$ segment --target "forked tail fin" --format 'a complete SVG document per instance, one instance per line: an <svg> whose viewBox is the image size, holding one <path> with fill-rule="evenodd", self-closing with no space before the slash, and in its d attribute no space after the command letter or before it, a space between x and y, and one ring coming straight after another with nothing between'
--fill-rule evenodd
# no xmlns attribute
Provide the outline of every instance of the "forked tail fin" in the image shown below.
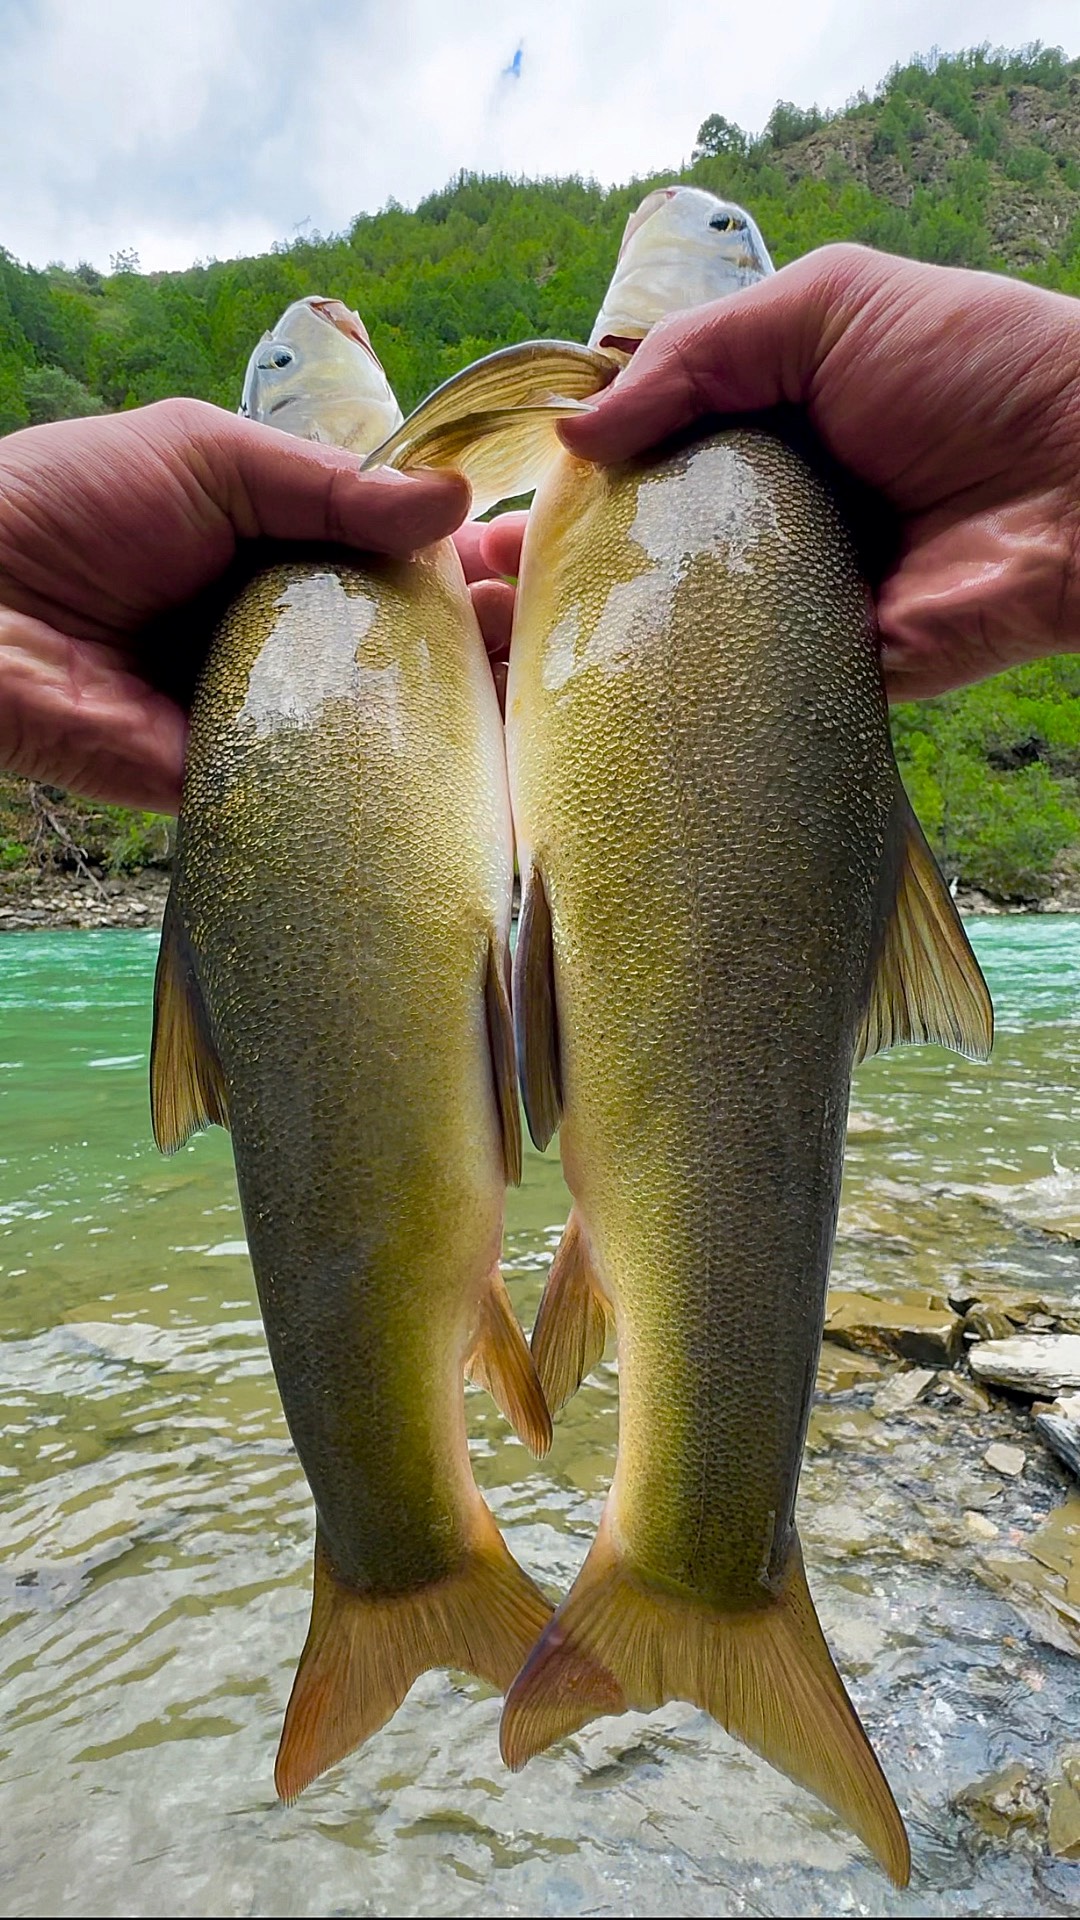
<svg viewBox="0 0 1080 1920"><path fill-rule="evenodd" d="M474 1538L455 1573L415 1592L388 1596L363 1595L344 1584L334 1573L317 1532L311 1621L286 1713L275 1769L275 1784L280 1798L290 1802L323 1771L348 1755L391 1717L419 1675L430 1668L453 1667L472 1673L502 1690L507 1686L552 1614L548 1602L511 1556L487 1508L477 1496Z"/></svg>
<svg viewBox="0 0 1080 1920"><path fill-rule="evenodd" d="M723 1615L684 1595L648 1584L623 1560L604 1522L577 1581L511 1687L503 1713L501 1743L504 1760L515 1771L553 1742L599 1716L633 1708L649 1710L675 1698L701 1706L780 1771L815 1794L861 1837L897 1886L907 1885L911 1865L907 1836L892 1794L829 1653L809 1592L798 1542L795 1538L782 1589L773 1603L752 1612Z"/></svg>

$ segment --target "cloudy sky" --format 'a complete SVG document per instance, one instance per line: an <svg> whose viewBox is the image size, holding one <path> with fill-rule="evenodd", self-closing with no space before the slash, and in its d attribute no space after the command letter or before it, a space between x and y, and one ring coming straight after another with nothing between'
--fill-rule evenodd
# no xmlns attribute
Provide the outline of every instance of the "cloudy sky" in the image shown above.
<svg viewBox="0 0 1080 1920"><path fill-rule="evenodd" d="M0 243L22 260L107 263L118 248L136 248L146 269L259 250L308 226L330 233L394 197L408 206L463 168L528 174L580 173L610 184L687 158L700 122L713 111L757 131L779 97L834 107L918 50L1041 40L1080 54L1080 7L1075 0L657 0L271 0L0 0Z"/></svg>

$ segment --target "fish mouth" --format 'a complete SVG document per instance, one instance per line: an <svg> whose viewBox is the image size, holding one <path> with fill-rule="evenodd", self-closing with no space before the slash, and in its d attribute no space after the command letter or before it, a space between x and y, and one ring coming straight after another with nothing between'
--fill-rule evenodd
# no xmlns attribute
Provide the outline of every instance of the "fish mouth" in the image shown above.
<svg viewBox="0 0 1080 1920"><path fill-rule="evenodd" d="M340 300L328 298L313 298L308 303L312 312L332 325L347 338L362 347L382 371L382 364L375 352L366 329L358 314L349 308Z"/></svg>
<svg viewBox="0 0 1080 1920"><path fill-rule="evenodd" d="M630 241L644 223L656 213L664 203L674 197L678 191L675 186L655 190L644 198L641 204L627 221L619 251L617 263L621 260Z"/></svg>
<svg viewBox="0 0 1080 1920"><path fill-rule="evenodd" d="M604 334L596 344L599 348L622 356L628 360L642 343L645 336L644 333L638 335Z"/></svg>

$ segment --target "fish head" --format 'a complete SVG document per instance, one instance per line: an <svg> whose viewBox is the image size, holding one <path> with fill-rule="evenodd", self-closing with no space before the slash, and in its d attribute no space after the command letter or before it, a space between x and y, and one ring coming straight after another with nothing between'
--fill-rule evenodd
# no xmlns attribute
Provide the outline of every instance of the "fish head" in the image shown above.
<svg viewBox="0 0 1080 1920"><path fill-rule="evenodd" d="M667 315L719 299L772 274L774 268L756 223L745 210L702 189L675 184L650 192L627 221L617 264L588 345L631 352L655 323Z"/></svg>
<svg viewBox="0 0 1080 1920"><path fill-rule="evenodd" d="M336 445L363 455L369 452L401 424L403 416L361 319L342 302L313 295L293 302L270 331L265 333L249 359L239 411L242 415L300 437Z"/></svg>

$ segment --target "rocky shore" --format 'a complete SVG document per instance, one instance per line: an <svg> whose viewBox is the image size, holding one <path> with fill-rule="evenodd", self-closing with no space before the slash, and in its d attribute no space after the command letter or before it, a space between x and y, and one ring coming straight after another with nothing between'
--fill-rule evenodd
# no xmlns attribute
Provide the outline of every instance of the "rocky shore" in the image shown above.
<svg viewBox="0 0 1080 1920"><path fill-rule="evenodd" d="M132 874L100 877L91 872L78 873L44 869L0 873L0 933L48 929L142 928L160 926L170 877L164 868L147 868ZM962 914L1080 913L1080 886L1063 885L1042 902L1025 904L999 901L974 889L960 891L955 898Z"/></svg>
<svg viewBox="0 0 1080 1920"><path fill-rule="evenodd" d="M1034 1639L1077 1658L1080 1652L1080 1242L1065 1234L1053 1236L1076 1246L1078 1292L1072 1300L987 1287L939 1293L909 1291L888 1296L832 1289L807 1448L815 1467L815 1498L801 1525L809 1548L828 1558L887 1547L920 1568L952 1566L1004 1598ZM966 1784L952 1795L955 1815L976 1848L1003 1845L1080 1862L1080 1739L1063 1726L1061 1743L1041 1765L1010 1756L992 1773ZM829 1498L828 1467L837 1467L836 1498ZM1040 1684L1036 1669L1026 1669L1030 1686Z"/></svg>
<svg viewBox="0 0 1080 1920"><path fill-rule="evenodd" d="M170 878L166 870L149 868L130 875L99 878L92 873L77 874L39 869L0 874L0 933L49 929L139 928L160 926Z"/></svg>

